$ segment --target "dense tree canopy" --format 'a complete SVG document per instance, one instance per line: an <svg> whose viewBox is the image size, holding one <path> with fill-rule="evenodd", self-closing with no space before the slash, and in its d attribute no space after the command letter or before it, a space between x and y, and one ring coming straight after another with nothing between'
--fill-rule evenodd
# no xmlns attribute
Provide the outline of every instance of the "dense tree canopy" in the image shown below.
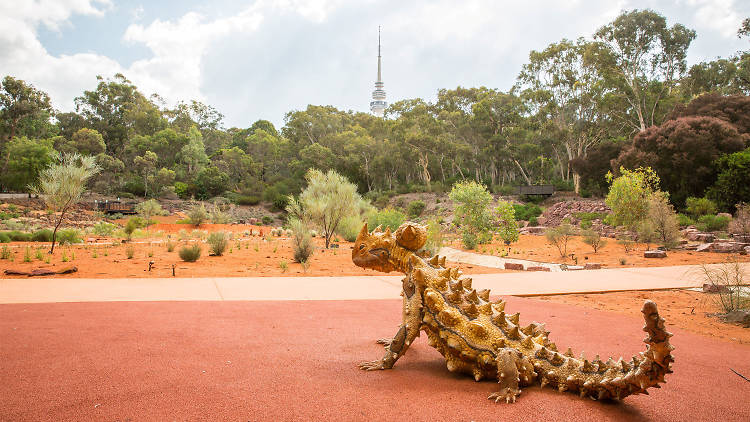
<svg viewBox="0 0 750 422"><path fill-rule="evenodd" d="M286 113L283 127L277 128L269 121L247 119L247 127L225 127L222 113L211 106L188 98L169 108L157 95L146 97L126 76L99 77L96 85L75 98L75 112L55 113L46 94L20 79L6 75L0 88L0 141L1 189L23 190L54 151L94 156L102 171L88 186L101 194L205 198L220 195L242 203L272 202L277 209L284 209L288 195L298 195L306 186L305 176L311 170L334 171L350 180L360 192L430 190L445 193L456 181L471 180L484 185L492 192L507 192L512 185L544 183L601 194L607 189L603 175L623 164L632 168L651 165L676 201L699 194L716 181L717 173L711 170L712 161L746 146L750 133L750 52L742 52L688 68L684 57L696 33L678 23L667 24L666 18L651 10L625 11L589 38L563 39L531 53L509 92L485 87L460 87L439 90L434 101L416 98L393 101L381 119L367 113L340 110L330 105L313 105ZM17 153L22 150L28 163L18 161ZM737 34L747 35L746 24Z"/></svg>

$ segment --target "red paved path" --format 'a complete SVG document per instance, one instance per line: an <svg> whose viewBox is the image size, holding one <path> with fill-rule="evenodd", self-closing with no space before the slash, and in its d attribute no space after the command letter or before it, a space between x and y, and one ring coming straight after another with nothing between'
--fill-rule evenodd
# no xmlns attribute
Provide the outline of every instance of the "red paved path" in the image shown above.
<svg viewBox="0 0 750 422"><path fill-rule="evenodd" d="M676 330L673 339L676 362L666 385L649 396L627 397L622 404L602 403L538 387L526 388L515 405L495 404L485 398L497 386L491 382L478 382L448 373L441 357L420 338L393 370L367 373L358 370L355 363L380 357L382 348L373 339L393 334L400 318L400 302L395 300L354 301L200 302L139 302L28 304L0 305L0 420L17 421L36 420L125 421L158 420L466 420L675 420L750 421L750 384L729 371L729 367L750 375L750 347L721 342ZM631 355L642 350L642 320L564 305L510 297L507 311L521 310L522 321L545 321L558 345L572 345L576 352Z"/></svg>

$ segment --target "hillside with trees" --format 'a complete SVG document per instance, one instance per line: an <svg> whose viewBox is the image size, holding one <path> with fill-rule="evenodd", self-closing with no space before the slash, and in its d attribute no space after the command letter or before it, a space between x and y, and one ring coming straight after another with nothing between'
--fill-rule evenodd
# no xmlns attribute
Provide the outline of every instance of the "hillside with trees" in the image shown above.
<svg viewBox="0 0 750 422"><path fill-rule="evenodd" d="M3 190L24 192L38 183L41 172L52 163L55 152L93 156L102 173L90 181L90 189L101 194L123 197L205 199L222 196L238 204L272 203L277 210L285 209L289 195L297 196L305 186L305 174L312 168L325 172L334 170L355 184L360 194L372 197L384 192L447 191L458 180L472 180L490 187L491 192L506 192L518 185L550 183L586 196L606 194L605 173L650 166L660 175L661 187L679 209L687 198L712 194L726 210L743 201L750 201L745 191L728 189L725 184L742 177L750 140L750 50L688 67L685 57L696 32L678 23L668 25L664 17L650 9L625 12L587 38L557 41L540 51L531 51L512 89L506 92L486 87L441 89L433 103L419 98L398 101L389 106L383 120L369 114L316 105L286 113L281 129L268 121L248 119L248 128L225 127L221 111L195 100L167 107L157 95L147 97L122 74L98 78L98 85L75 98L75 112L54 111L48 95L23 80L23 75L5 76L0 87L0 186ZM748 38L747 19L737 36Z"/></svg>

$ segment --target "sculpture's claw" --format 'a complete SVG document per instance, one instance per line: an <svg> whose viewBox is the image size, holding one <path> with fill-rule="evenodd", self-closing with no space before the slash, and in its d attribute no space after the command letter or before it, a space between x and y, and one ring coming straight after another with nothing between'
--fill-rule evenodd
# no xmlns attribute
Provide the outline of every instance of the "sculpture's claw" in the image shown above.
<svg viewBox="0 0 750 422"><path fill-rule="evenodd" d="M515 403L518 395L520 395L520 392L521 391L509 388L506 388L500 391L492 393L487 399L493 400L497 403L503 400L507 403Z"/></svg>
<svg viewBox="0 0 750 422"><path fill-rule="evenodd" d="M373 361L363 362L359 364L359 368L362 370L368 371L381 370L385 369L384 365L382 360L375 360L377 361Z"/></svg>
<svg viewBox="0 0 750 422"><path fill-rule="evenodd" d="M390 338L383 338L376 340L376 344L381 344L385 346L386 347L390 346L392 342L392 339Z"/></svg>

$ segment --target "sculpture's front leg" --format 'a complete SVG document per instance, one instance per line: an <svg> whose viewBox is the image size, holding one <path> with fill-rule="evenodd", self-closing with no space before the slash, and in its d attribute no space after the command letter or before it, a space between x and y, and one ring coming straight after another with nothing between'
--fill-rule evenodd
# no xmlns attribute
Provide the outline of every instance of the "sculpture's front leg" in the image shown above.
<svg viewBox="0 0 750 422"><path fill-rule="evenodd" d="M391 339L381 339L376 342L384 345L386 353L380 360L364 362L359 365L360 369L367 370L375 370L388 369L392 368L395 363L406 351L412 342L419 336L422 319L422 300L420 295L410 277L403 279L404 287L403 294L403 314L402 323L396 335Z"/></svg>

